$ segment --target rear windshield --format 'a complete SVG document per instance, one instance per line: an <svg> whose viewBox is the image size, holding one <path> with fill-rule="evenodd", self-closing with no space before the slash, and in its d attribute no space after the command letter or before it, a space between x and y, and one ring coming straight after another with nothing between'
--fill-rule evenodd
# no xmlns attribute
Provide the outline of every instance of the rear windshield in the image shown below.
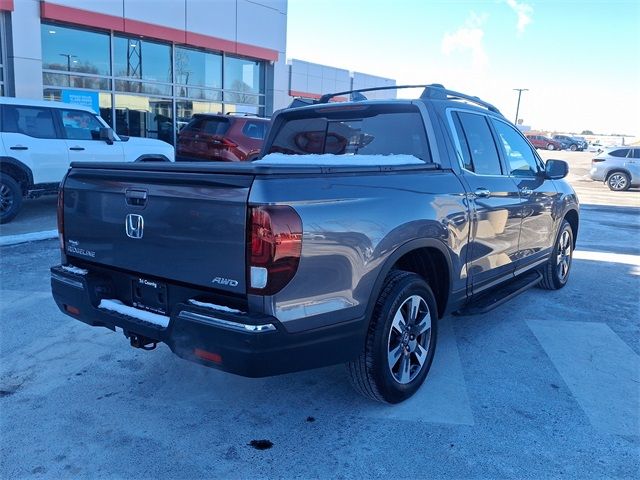
<svg viewBox="0 0 640 480"><path fill-rule="evenodd" d="M228 119L222 118L212 118L200 117L193 120L183 129L187 131L194 131L214 135L224 135L228 130L230 123Z"/></svg>
<svg viewBox="0 0 640 480"><path fill-rule="evenodd" d="M412 155L427 162L432 162L422 117L416 107L411 105L383 106L352 106L319 108L315 112L307 110L283 115L284 122L280 127L267 153L281 153L294 155L315 154L353 155Z"/></svg>

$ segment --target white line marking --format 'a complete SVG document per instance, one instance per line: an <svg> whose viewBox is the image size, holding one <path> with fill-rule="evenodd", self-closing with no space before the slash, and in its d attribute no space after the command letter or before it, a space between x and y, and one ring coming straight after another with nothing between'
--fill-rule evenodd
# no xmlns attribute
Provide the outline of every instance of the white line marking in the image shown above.
<svg viewBox="0 0 640 480"><path fill-rule="evenodd" d="M605 323L531 320L527 323L593 425L598 430L605 433L628 435L640 435L640 357L614 332Z"/></svg>
<svg viewBox="0 0 640 480"><path fill-rule="evenodd" d="M640 266L640 255L622 254L607 252L595 251L575 250L573 257L574 259L595 261L625 264L635 266Z"/></svg>

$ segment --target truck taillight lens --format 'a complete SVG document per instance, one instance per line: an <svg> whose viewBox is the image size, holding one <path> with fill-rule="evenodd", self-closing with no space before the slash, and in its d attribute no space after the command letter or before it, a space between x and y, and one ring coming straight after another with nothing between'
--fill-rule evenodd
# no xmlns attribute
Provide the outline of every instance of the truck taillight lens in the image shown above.
<svg viewBox="0 0 640 480"><path fill-rule="evenodd" d="M57 226L59 237L60 248L64 253L64 190L61 185L58 192L57 203Z"/></svg>
<svg viewBox="0 0 640 480"><path fill-rule="evenodd" d="M254 206L249 208L249 235L247 248L248 264L249 293L264 295L270 295L276 293L286 286L296 273L300 259L302 244L302 223L300 217L292 207L277 205L275 206Z"/></svg>

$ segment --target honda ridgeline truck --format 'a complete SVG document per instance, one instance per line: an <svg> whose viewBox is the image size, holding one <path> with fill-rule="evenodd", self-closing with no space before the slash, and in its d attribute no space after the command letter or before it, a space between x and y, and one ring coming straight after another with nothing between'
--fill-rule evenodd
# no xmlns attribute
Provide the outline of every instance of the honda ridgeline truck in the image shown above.
<svg viewBox="0 0 640 480"><path fill-rule="evenodd" d="M62 185L58 209L62 264L51 269L52 293L61 311L87 324L124 332L132 346L150 349L164 341L178 356L242 376L261 377L346 362L354 388L373 399L396 404L412 395L425 380L435 352L438 320L448 313L469 314L485 312L536 284L547 289L561 289L568 281L579 222L578 199L565 180L568 164L557 160L542 161L531 144L494 106L476 98L429 84L418 100L366 100L361 91L351 93L358 101L329 104L330 94L309 105L277 111L258 161L243 163L73 163Z"/></svg>

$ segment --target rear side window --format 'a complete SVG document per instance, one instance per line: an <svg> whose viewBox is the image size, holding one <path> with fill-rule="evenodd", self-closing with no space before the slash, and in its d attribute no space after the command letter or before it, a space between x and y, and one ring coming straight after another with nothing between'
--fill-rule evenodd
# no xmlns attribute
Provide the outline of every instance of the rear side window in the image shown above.
<svg viewBox="0 0 640 480"><path fill-rule="evenodd" d="M475 173L483 175L502 175L502 170L498 154L495 143L485 116L483 115L461 112L457 112L452 115L459 118L456 127L464 161L464 168Z"/></svg>
<svg viewBox="0 0 640 480"><path fill-rule="evenodd" d="M618 149L610 152L609 153L610 156L617 157L628 157L629 155L629 149Z"/></svg>
<svg viewBox="0 0 640 480"><path fill-rule="evenodd" d="M640 158L640 148L634 148L633 150L632 148L633 158Z"/></svg>
<svg viewBox="0 0 640 480"><path fill-rule="evenodd" d="M3 131L9 133L19 133L37 138L49 139L57 138L51 109L39 107L28 107L9 105L2 106L2 121Z"/></svg>
<svg viewBox="0 0 640 480"><path fill-rule="evenodd" d="M263 140L265 137L267 124L264 122L259 122L247 121L243 127L242 133L249 138Z"/></svg>
<svg viewBox="0 0 640 480"><path fill-rule="evenodd" d="M315 116L290 119L279 128L268 153L303 154L366 155L390 155L399 154L412 155L427 162L432 162L422 116L416 108L404 106L396 108L384 109L377 107L360 108L353 110L336 108L335 112L324 112L320 108Z"/></svg>
<svg viewBox="0 0 640 480"><path fill-rule="evenodd" d="M196 118L189 123L184 129L184 131L190 131L212 135L224 135L229 128L230 124L229 120L224 118L210 118L202 117L200 118Z"/></svg>

